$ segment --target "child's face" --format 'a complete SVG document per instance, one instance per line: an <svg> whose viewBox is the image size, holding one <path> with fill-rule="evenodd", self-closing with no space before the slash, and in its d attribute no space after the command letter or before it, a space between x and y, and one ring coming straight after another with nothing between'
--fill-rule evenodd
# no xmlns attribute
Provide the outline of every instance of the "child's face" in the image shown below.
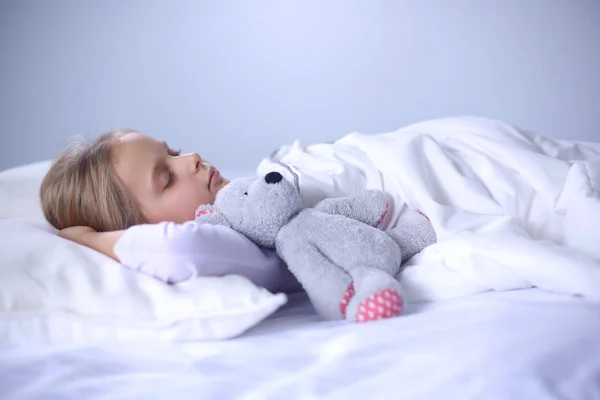
<svg viewBox="0 0 600 400"><path fill-rule="evenodd" d="M141 205L143 213L149 223L156 223L164 221L171 221L180 223L194 219L196 208L202 204L213 204L218 191L230 182L221 176L217 169L208 164L196 153L181 155L177 152L169 148L166 144L141 133L130 133L116 139L113 148L115 172L129 191Z"/></svg>

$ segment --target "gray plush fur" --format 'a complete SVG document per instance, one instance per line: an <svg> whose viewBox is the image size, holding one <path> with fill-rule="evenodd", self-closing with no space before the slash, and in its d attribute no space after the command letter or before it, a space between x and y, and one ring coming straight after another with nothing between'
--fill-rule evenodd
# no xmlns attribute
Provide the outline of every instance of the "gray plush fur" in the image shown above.
<svg viewBox="0 0 600 400"><path fill-rule="evenodd" d="M390 289L402 296L402 289L395 277L399 272L402 261L407 259L435 241L435 234L427 218L415 212L396 228L385 231L376 228L387 208L390 199L385 193L375 190L366 190L349 197L324 200L312 208L303 209L300 196L294 185L283 179L280 174L273 172L264 177L235 180L220 190L213 205L199 206L200 220L206 223L221 224L233 228L261 246L274 248L304 288L318 313L326 319L344 319L339 304L351 283L354 288L354 294L347 306L345 318L355 322L358 308L370 296L383 290Z"/></svg>

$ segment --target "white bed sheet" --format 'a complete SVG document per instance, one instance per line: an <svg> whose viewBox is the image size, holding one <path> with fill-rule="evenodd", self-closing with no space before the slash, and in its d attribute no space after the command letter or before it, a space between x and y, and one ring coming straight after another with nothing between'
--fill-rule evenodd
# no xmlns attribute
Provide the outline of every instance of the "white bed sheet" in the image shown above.
<svg viewBox="0 0 600 400"><path fill-rule="evenodd" d="M395 399L600 399L600 306L582 299L528 289L519 291L488 293L457 299L411 306L404 317L364 325L319 321L303 295L293 296L287 306L265 322L238 339L220 342L202 342L171 344L129 343L66 347L5 349L0 351L0 398L17 400L38 399Z"/></svg>

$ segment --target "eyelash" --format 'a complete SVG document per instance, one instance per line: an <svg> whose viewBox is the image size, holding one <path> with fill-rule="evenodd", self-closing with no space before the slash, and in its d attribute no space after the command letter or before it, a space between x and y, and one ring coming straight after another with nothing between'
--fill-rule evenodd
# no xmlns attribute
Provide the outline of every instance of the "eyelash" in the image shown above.
<svg viewBox="0 0 600 400"><path fill-rule="evenodd" d="M181 150L174 150L169 148L168 150L168 154L171 156L175 157L180 155L181 154Z"/></svg>

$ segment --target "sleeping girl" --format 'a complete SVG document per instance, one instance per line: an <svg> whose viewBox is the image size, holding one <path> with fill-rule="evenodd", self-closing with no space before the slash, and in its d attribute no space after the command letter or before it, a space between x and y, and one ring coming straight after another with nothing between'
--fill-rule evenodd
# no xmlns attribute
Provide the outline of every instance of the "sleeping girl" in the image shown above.
<svg viewBox="0 0 600 400"><path fill-rule="evenodd" d="M306 146L299 142L283 147L258 165L257 175L276 170L289 180L298 179L304 206L311 206L326 198L345 196L363 189L381 189L394 199L381 229L393 228L412 209L419 209L430 219L440 243L435 244L437 260L454 270L468 269L469 278L483 288L498 289L498 273L492 274L480 267L506 266L522 280L509 279L512 285L537 286L558 292L589 294L595 290L584 285L591 275L581 274L581 284L561 279L549 280L526 268L517 271L514 260L501 255L509 250L525 258L563 260L570 265L573 253L587 266L581 269L598 275L600 270L596 261L600 256L596 230L580 226L582 221L596 220L600 228L600 207L595 193L596 177L600 182L600 145L591 143L566 143L526 132L502 122L480 118L454 118L422 122L391 133L373 135L351 134L333 143ZM41 199L45 216L61 236L101 252L129 267L169 283L174 283L202 276L242 275L268 290L290 292L299 290L299 285L273 251L262 249L230 228L194 223L194 213L199 204L213 204L216 194L229 182L217 169L195 153L182 154L161 141L134 130L117 130L106 133L92 143L71 148L51 167L41 186ZM554 261L545 273L563 268L562 262Z"/></svg>

